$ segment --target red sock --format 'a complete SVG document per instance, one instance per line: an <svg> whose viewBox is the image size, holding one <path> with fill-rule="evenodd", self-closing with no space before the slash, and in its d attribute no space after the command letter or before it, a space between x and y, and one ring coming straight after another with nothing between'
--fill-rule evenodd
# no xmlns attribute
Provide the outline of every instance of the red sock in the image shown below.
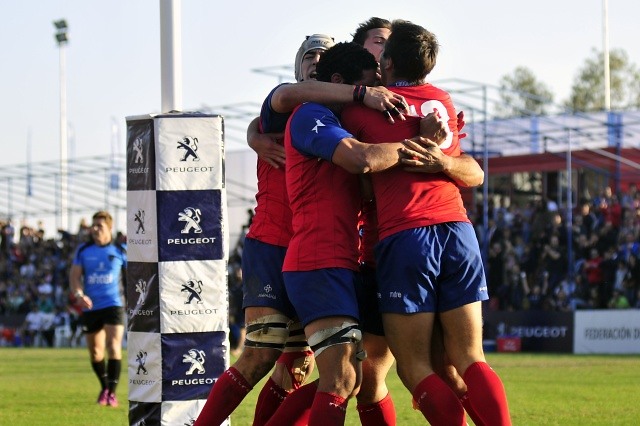
<svg viewBox="0 0 640 426"><path fill-rule="evenodd" d="M306 350L302 351L297 351L283 352L279 357L276 362L286 365L286 370L289 376L289 380L291 385L290 389L298 389L303 385L307 375L310 361L313 356L313 352L310 350ZM283 384L286 388L287 383Z"/></svg>
<svg viewBox="0 0 640 426"><path fill-rule="evenodd" d="M306 426L309 420L310 412L317 390L318 381L317 380L301 387L288 395L280 406L265 425L268 426L279 426L283 425L300 426Z"/></svg>
<svg viewBox="0 0 640 426"><path fill-rule="evenodd" d="M274 382L270 376L260 393L256 405L253 426L261 426L265 425L285 399L287 397L288 393Z"/></svg>
<svg viewBox="0 0 640 426"><path fill-rule="evenodd" d="M465 410L470 417L473 421L476 426L487 426L481 419L469 402L468 393L465 393L460 399L461 402Z"/></svg>
<svg viewBox="0 0 640 426"><path fill-rule="evenodd" d="M230 367L215 382L207 398L207 400L194 425L195 426L209 426L220 425L235 409L252 389L250 385L246 380L234 367Z"/></svg>
<svg viewBox="0 0 640 426"><path fill-rule="evenodd" d="M511 425L511 421L508 406L505 389L499 377L486 362L476 362L467 368L463 376L463 379L467 385L468 391L468 399L473 411L477 413L483 424L495 426L506 425Z"/></svg>
<svg viewBox="0 0 640 426"><path fill-rule="evenodd" d="M310 414L309 422L309 426L344 425L348 400L337 395L325 392L317 391L314 399Z"/></svg>
<svg viewBox="0 0 640 426"><path fill-rule="evenodd" d="M376 403L364 405L358 405L357 409L362 426L396 426L396 413L394 404L390 394L387 394L384 398Z"/></svg>
<svg viewBox="0 0 640 426"><path fill-rule="evenodd" d="M432 426L439 426L444 425L451 426L453 425L466 426L466 418L464 409L458 398L448 385L436 374L430 374L417 385L413 392L413 397L416 404L425 417Z"/></svg>

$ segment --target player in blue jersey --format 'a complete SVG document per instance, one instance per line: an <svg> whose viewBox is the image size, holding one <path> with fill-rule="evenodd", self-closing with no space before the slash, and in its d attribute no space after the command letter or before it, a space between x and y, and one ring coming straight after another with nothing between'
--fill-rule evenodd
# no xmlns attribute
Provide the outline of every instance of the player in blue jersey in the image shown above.
<svg viewBox="0 0 640 426"><path fill-rule="evenodd" d="M124 331L124 321L123 300L121 294L121 281L124 277L123 271L127 264L126 251L123 246L115 244L112 238L113 219L108 212L100 211L93 215L91 231L92 241L79 246L75 254L70 274L70 286L76 300L83 310L81 321L87 344L93 369L101 384L101 389L97 403L117 407L116 389L121 370L122 342ZM105 363L105 349L109 361Z"/></svg>

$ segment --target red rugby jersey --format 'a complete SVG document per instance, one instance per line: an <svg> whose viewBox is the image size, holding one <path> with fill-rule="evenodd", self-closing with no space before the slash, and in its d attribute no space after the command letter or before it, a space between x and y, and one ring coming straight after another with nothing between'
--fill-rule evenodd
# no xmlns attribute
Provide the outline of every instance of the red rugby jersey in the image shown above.
<svg viewBox="0 0 640 426"><path fill-rule="evenodd" d="M453 221L469 222L458 187L455 182L443 173L430 174L406 172L399 166L386 171L372 174L372 178L377 207L380 240L399 231ZM456 111L448 93L429 84L405 87L389 87L389 89L404 96L408 103L415 117L408 116L406 121L396 120L396 124L389 124L381 113L354 103L343 110L341 118L345 128L361 141L371 143L378 143L414 137L419 133L419 119L437 108L442 119L447 121L451 134L441 146L445 154L458 157L461 153L458 139Z"/></svg>
<svg viewBox="0 0 640 426"><path fill-rule="evenodd" d="M257 164L257 184L258 190L255 197L257 202L254 215L247 236L265 243L283 247L287 247L292 235L292 215L286 191L284 166L276 169L258 157ZM272 90L263 103L260 116L260 132L265 133L275 133L284 131L289 114L277 113L270 107L272 95L279 86Z"/></svg>
<svg viewBox="0 0 640 426"><path fill-rule="evenodd" d="M289 120L285 134L286 166L286 181L288 194L293 214L293 234L284 262L283 271L307 271L328 268L344 268L357 270L358 248L357 219L361 203L358 176L350 173L330 161L334 151L341 139L352 136L342 128L337 118L326 106L307 102L296 109Z"/></svg>

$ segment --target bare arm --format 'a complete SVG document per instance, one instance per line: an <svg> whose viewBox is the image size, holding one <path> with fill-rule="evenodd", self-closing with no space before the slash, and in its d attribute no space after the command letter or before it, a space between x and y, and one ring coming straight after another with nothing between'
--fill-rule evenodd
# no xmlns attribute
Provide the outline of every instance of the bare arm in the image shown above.
<svg viewBox="0 0 640 426"><path fill-rule="evenodd" d="M368 173L379 172L400 164L400 151L404 146L403 141L375 144L370 144L361 142L353 138L345 138L340 143L336 149L332 158L332 162L344 168L351 173ZM440 142L446 137L446 133L442 124L435 113L430 113L420 120L420 135L406 141L412 141L420 146L420 144L438 144L428 138L433 138Z"/></svg>
<svg viewBox="0 0 640 426"><path fill-rule="evenodd" d="M247 129L247 141L249 146L255 151L259 158L260 158L275 168L278 168L285 165L285 151L283 145L277 142L283 138L283 133L267 133L263 134L259 132L259 117L256 117L249 125Z"/></svg>
<svg viewBox="0 0 640 426"><path fill-rule="evenodd" d="M351 85L320 82L312 80L293 84L285 84L278 87L271 98L270 108L279 113L289 113L298 105L304 102L315 102L325 104L346 103L353 102L355 86ZM270 133L260 134L259 129L259 116L249 124L247 131L247 143L257 153L258 157L277 169L285 164L285 149L278 141L283 137L283 133ZM370 108L382 111L391 110L399 111L408 109L404 97L381 87L366 87L366 91L362 100L363 104ZM401 112L394 115L401 120L405 119ZM388 121L394 123L393 117L388 113Z"/></svg>
<svg viewBox="0 0 640 426"><path fill-rule="evenodd" d="M72 265L70 272L70 289L80 304L84 307L91 309L92 305L92 301L88 296L84 294L83 290L82 279L83 270L81 266L77 265Z"/></svg>
<svg viewBox="0 0 640 426"><path fill-rule="evenodd" d="M400 151L403 147L403 141L374 144L363 143L353 138L343 138L336 148L332 157L332 163L336 164L351 173L358 174L380 172L400 164ZM411 139L419 143L426 143L430 141L419 136Z"/></svg>
<svg viewBox="0 0 640 426"><path fill-rule="evenodd" d="M401 150L402 158L401 162L406 166L404 170L412 172L433 173L443 172L457 183L460 187L473 187L481 185L484 181L484 172L476 160L467 154L463 154L458 157L452 157L445 154L436 143L431 141L421 145L407 140Z"/></svg>
<svg viewBox="0 0 640 426"><path fill-rule="evenodd" d="M354 101L353 93L356 86L351 85L314 81L313 80L298 83L281 85L275 91L271 99L271 107L275 112L286 113L291 111L298 105L305 102L314 102L322 104L345 104ZM390 110L397 107L401 110L406 110L406 103L404 97L381 86L376 87L366 87L366 91L362 101L365 106L381 111ZM395 116L404 121L404 117L401 113ZM388 120L393 123L393 118L389 116Z"/></svg>

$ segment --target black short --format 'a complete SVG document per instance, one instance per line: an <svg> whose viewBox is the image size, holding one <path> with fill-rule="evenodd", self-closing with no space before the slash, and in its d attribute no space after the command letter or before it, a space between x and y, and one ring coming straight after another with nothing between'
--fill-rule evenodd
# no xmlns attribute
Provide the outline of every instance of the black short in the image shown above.
<svg viewBox="0 0 640 426"><path fill-rule="evenodd" d="M123 307L111 307L92 311L87 311L82 313L81 319L82 329L84 333L94 333L104 328L104 325L124 325L124 311Z"/></svg>
<svg viewBox="0 0 640 426"><path fill-rule="evenodd" d="M359 278L356 289L358 299L360 320L360 326L361 330L378 336L385 336L384 331L382 317L378 307L378 289L375 268L361 264Z"/></svg>

